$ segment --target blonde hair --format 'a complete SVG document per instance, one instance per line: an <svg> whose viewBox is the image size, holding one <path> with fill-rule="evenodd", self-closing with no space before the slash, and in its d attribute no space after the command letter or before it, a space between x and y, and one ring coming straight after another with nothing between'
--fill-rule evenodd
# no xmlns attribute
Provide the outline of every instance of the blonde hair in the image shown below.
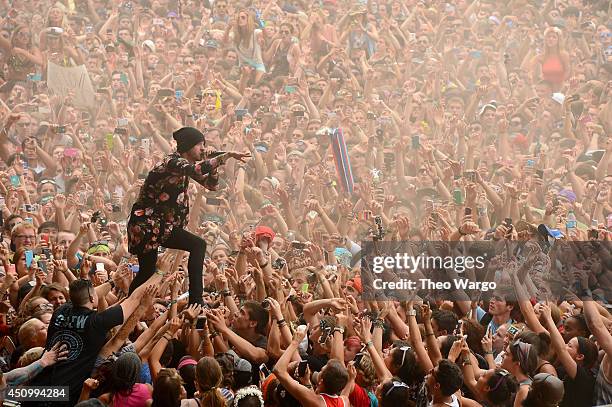
<svg viewBox="0 0 612 407"><path fill-rule="evenodd" d="M25 352L18 360L17 367L23 367L27 366L41 358L44 351L44 347L34 347Z"/></svg>
<svg viewBox="0 0 612 407"><path fill-rule="evenodd" d="M543 54L544 56L553 55L557 55L564 51L565 51L562 39L562 31L557 27L548 27L544 32L544 37L543 46L544 50ZM546 36L551 33L556 34L558 38L557 45L554 49L547 46L546 41Z"/></svg>

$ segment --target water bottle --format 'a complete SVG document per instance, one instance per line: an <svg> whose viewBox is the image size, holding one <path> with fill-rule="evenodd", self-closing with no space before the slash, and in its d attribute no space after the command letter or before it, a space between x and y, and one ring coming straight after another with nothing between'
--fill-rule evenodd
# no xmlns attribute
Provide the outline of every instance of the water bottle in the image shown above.
<svg viewBox="0 0 612 407"><path fill-rule="evenodd" d="M487 213L488 202L486 197L483 193L479 196L477 208L479 217L480 216L485 216Z"/></svg>
<svg viewBox="0 0 612 407"><path fill-rule="evenodd" d="M577 224L577 222L575 214L573 210L570 210L568 213L566 223L566 227L568 235L568 236L572 236L576 234Z"/></svg>

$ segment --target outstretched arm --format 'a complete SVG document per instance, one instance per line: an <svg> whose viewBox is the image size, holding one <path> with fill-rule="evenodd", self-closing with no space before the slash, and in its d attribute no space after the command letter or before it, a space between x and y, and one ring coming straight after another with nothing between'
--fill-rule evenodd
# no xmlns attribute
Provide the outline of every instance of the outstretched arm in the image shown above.
<svg viewBox="0 0 612 407"><path fill-rule="evenodd" d="M325 405L322 398L313 391L292 378L288 371L288 366L299 345L305 337L307 329L303 330L298 329L294 335L292 342L283 354L274 367L273 372L285 389L299 401L302 406L309 407L317 407Z"/></svg>
<svg viewBox="0 0 612 407"><path fill-rule="evenodd" d="M551 339L551 344L557 355L558 360L565 369L568 375L573 379L576 377L577 371L577 364L567 350L566 345L553 320L551 314L550 306L547 304L543 304L541 310L546 322Z"/></svg>

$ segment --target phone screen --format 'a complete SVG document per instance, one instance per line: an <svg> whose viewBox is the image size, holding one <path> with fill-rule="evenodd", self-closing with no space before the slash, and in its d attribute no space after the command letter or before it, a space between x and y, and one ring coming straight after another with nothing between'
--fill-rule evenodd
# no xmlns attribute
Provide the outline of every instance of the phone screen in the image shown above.
<svg viewBox="0 0 612 407"><path fill-rule="evenodd" d="M259 370L263 373L265 377L268 377L271 373L267 366L263 363L259 366Z"/></svg>
<svg viewBox="0 0 612 407"><path fill-rule="evenodd" d="M30 268L32 264L33 258L34 258L33 253L31 250L26 250L25 253L25 257L26 267Z"/></svg>
<svg viewBox="0 0 612 407"><path fill-rule="evenodd" d="M306 369L308 365L308 362L304 360L302 361L300 361L298 367L298 375L299 377L303 377L306 372Z"/></svg>

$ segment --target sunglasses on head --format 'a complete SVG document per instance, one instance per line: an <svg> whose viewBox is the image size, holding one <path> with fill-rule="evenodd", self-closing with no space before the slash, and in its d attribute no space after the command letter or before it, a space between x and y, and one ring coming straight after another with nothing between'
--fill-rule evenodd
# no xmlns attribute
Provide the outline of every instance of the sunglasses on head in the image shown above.
<svg viewBox="0 0 612 407"><path fill-rule="evenodd" d="M398 381L393 381L393 385L389 388L385 394L385 398L386 397L396 388L400 388L401 387L409 389L409 386L402 382Z"/></svg>
<svg viewBox="0 0 612 407"><path fill-rule="evenodd" d="M500 375L500 377L498 381L494 387L490 390L491 392L496 390L510 373L506 370L505 369L501 369L497 371L494 373Z"/></svg>
<svg viewBox="0 0 612 407"><path fill-rule="evenodd" d="M107 240L98 240L100 241L95 241L90 244L90 248L92 248L96 246L101 245L107 246L109 245L109 241Z"/></svg>
<svg viewBox="0 0 612 407"><path fill-rule="evenodd" d="M403 352L402 354L402 358L401 362L400 367L404 364L407 351L411 350L411 347L406 345L398 348L399 350Z"/></svg>

